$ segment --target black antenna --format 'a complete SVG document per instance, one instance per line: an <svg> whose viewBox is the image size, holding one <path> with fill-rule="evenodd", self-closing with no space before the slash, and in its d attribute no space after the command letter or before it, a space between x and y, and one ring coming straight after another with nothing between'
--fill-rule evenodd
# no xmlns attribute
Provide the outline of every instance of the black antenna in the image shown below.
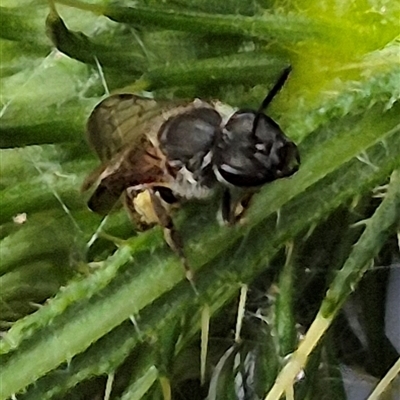
<svg viewBox="0 0 400 400"><path fill-rule="evenodd" d="M261 115L269 105L274 98L281 89L285 83L293 67L289 66L285 68L283 72L273 87L269 92L261 104L258 110L257 111L253 124L252 134L256 133L255 132Z"/></svg>
<svg viewBox="0 0 400 400"><path fill-rule="evenodd" d="M279 92L285 83L292 69L290 65L289 67L285 68L283 72L277 81L274 86L267 95L260 106L257 112L258 113L260 113L264 111L269 105L278 92Z"/></svg>

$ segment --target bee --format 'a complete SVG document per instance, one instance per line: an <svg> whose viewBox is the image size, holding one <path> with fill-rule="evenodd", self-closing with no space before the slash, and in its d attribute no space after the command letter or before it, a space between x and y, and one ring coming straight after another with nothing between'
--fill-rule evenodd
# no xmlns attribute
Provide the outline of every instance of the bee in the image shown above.
<svg viewBox="0 0 400 400"><path fill-rule="evenodd" d="M132 94L118 94L109 96L96 106L89 117L87 125L87 135L89 143L100 159L101 165L86 179L83 190L96 186L87 204L91 210L104 215L110 212L121 197L128 213L137 226L144 228L157 224L163 227L166 241L173 251L180 256L189 280L193 277L184 255L182 239L174 226L171 211L174 206L191 199L204 200L211 198L217 189L221 192L221 217L226 224L233 224L241 219L254 193L263 185L274 180L290 176L298 170L300 159L296 145L287 138L277 123L269 117L264 112L286 81L291 70L289 66L283 72L257 110L236 110L219 102L208 102L198 99L191 102L175 102L157 101Z"/></svg>

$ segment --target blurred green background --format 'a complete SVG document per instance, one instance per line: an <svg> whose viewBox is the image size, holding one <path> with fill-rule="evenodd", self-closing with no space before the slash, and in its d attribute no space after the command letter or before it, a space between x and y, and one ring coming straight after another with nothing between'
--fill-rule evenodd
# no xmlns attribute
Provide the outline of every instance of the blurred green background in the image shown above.
<svg viewBox="0 0 400 400"><path fill-rule="evenodd" d="M400 2L379 0L333 1L209 1L79 1L3 0L0 9L1 76L0 151L0 255L0 326L4 333L1 342L0 398L39 399L262 399L272 386L278 373L320 310L334 322L309 359L305 375L294 387L295 399L346 399L340 367L346 364L375 384L399 357L384 331L385 299L391 267L399 259L400 77ZM84 178L99 163L85 141L85 123L93 107L109 93L128 91L164 99L218 99L233 106L257 108L286 65L293 65L290 78L267 112L299 147L303 165L294 177L266 185L254 199L242 226L220 228L215 217L219 203L187 204L174 217L183 236L190 264L196 271L197 296L185 278L179 261L164 243L159 227L138 235L122 209L103 219L86 209L87 196L79 191ZM205 375L200 377L200 353L205 351L205 342L209 344ZM240 340L234 336L238 311L244 313ZM208 329L203 323L203 346L200 339L201 314L204 322L208 311L212 317ZM238 302L239 290L248 287L246 306Z"/></svg>

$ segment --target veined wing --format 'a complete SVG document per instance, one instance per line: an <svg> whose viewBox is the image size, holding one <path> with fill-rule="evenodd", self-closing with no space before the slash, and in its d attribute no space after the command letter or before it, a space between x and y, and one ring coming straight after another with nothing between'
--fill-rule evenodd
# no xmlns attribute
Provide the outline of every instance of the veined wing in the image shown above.
<svg viewBox="0 0 400 400"><path fill-rule="evenodd" d="M123 149L127 146L132 147L138 144L151 123L152 119L162 114L166 109L173 108L174 104L163 103L150 99L137 96L133 94L116 94L105 99L95 107L90 116L87 123L87 134L88 142L95 151L103 163L110 161Z"/></svg>
<svg viewBox="0 0 400 400"><path fill-rule="evenodd" d="M110 211L124 190L128 187L130 183L140 179L147 168L144 164L146 150L140 147L151 147L152 142L151 137L156 138L158 131L167 118L186 108L182 104L171 102L161 102L131 94L116 94L105 99L94 108L87 122L87 135L88 141L103 163L91 173L85 180L82 186L83 192L98 182L97 186L89 201L89 207L94 211L104 214Z"/></svg>
<svg viewBox="0 0 400 400"><path fill-rule="evenodd" d="M85 180L82 186L82 191L89 189L98 179L101 175L106 176L113 172L117 169L123 158L127 148L133 149L141 144L141 140L145 134L150 132L154 123L154 119L160 119L164 112L177 106L176 104L156 101L152 99L137 96L133 94L116 94L108 97L99 103L94 109L88 119L86 133L88 142L103 163L93 171Z"/></svg>
<svg viewBox="0 0 400 400"><path fill-rule="evenodd" d="M82 186L82 190L86 190L95 184L95 182L99 182L89 201L89 207L94 211L104 214L111 210L125 189L138 184L154 182L164 174L162 161L163 155L159 150L157 134L164 123L170 118L199 107L212 107L211 105L198 99L191 102L174 102L158 101L129 94L116 94L105 99L97 105L88 119L87 128L88 141L100 158L102 165L90 174Z"/></svg>

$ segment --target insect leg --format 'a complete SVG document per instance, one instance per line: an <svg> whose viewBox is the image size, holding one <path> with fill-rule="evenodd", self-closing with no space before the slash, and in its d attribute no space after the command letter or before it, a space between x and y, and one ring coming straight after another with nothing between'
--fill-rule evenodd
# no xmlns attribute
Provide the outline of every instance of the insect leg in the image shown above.
<svg viewBox="0 0 400 400"><path fill-rule="evenodd" d="M130 219L134 225L137 230L142 231L146 230L155 225L158 221L153 221L149 219L147 213L143 211L138 213L137 197L144 191L137 191L130 188L124 192L123 202L126 210ZM145 203L144 199L141 203Z"/></svg>
<svg viewBox="0 0 400 400"><path fill-rule="evenodd" d="M169 246L180 258L182 262L185 272L186 277L193 285L193 272L189 266L183 250L183 242L181 237L179 233L175 228L171 216L168 211L164 206L161 199L157 193L152 187L148 189L150 196L154 212L156 214L160 224L164 230L164 236L166 241Z"/></svg>
<svg viewBox="0 0 400 400"><path fill-rule="evenodd" d="M249 192L242 196L242 197L236 207L235 218L235 223L240 222L242 219L249 205L254 194L254 192Z"/></svg>
<svg viewBox="0 0 400 400"><path fill-rule="evenodd" d="M225 189L222 195L221 209L222 217L224 223L231 224L231 201L232 203L231 194L229 190L230 189Z"/></svg>
<svg viewBox="0 0 400 400"><path fill-rule="evenodd" d="M254 192L248 192L238 198L232 199L232 194L227 188L223 193L221 208L223 221L229 225L233 225L239 222L243 217L254 194Z"/></svg>

